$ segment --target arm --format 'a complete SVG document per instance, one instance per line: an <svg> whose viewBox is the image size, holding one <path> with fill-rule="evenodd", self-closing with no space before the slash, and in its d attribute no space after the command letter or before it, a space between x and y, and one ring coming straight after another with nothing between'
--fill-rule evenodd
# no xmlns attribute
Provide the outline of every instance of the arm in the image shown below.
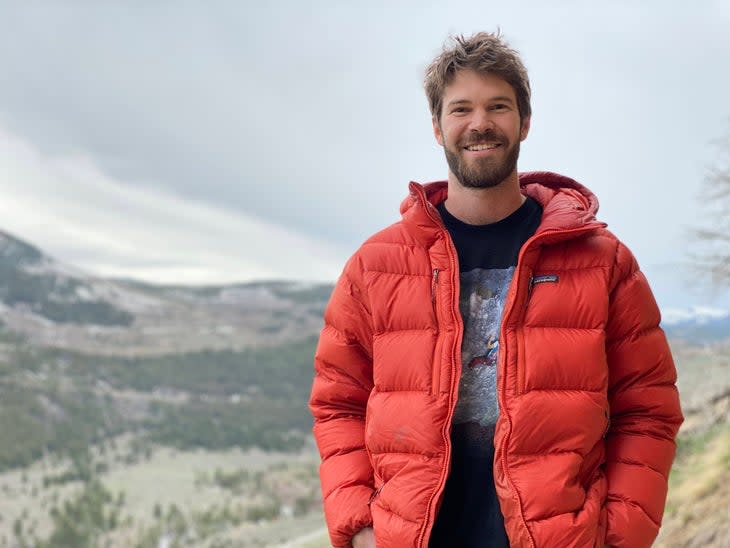
<svg viewBox="0 0 730 548"><path fill-rule="evenodd" d="M326 519L333 547L349 547L354 534L372 523L368 502L373 492L373 471L365 446L365 414L367 401L373 386L372 375L372 327L369 309L365 305L361 276L356 255L349 261L336 285L325 313L325 322L315 356L315 374L309 406L314 416L314 436L317 442L321 458L320 475Z"/></svg>
<svg viewBox="0 0 730 548"><path fill-rule="evenodd" d="M646 280L629 250L619 243L613 276L606 344L609 369L609 397L611 423L606 442L606 472L608 483L607 513L608 522L606 543L612 547L649 548L658 533L665 505L668 477L675 452L675 437L683 419L676 387L676 371L664 333L659 326L660 319L659 310Z"/></svg>

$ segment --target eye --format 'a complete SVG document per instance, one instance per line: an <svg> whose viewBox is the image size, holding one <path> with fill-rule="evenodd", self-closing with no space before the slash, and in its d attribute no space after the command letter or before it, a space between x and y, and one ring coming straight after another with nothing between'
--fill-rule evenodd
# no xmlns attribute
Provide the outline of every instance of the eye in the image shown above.
<svg viewBox="0 0 730 548"><path fill-rule="evenodd" d="M507 104L501 103L496 104L492 105L491 110L501 111L506 110L509 108Z"/></svg>

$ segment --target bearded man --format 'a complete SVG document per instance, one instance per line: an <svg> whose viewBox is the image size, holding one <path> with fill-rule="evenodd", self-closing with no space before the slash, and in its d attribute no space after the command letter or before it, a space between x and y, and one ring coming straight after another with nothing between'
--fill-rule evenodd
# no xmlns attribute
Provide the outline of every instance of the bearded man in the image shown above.
<svg viewBox="0 0 730 548"><path fill-rule="evenodd" d="M586 187L567 177L547 172L517 174L518 149L530 130L531 108L528 75L518 55L497 34L479 33L470 37L456 37L431 64L424 79L436 140L444 149L449 171L447 181L420 185L412 182L401 206L402 220L369 238L347 263L328 304L317 352L310 406L315 419L314 432L322 458L321 477L326 518L333 547L365 547L649 547L656 536L662 516L677 431L682 421L675 370L654 298L631 252L595 217L598 201Z"/></svg>

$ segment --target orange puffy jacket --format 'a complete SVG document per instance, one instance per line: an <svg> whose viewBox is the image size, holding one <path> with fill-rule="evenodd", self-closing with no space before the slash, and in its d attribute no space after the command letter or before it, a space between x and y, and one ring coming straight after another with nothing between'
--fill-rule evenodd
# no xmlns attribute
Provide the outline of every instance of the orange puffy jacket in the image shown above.
<svg viewBox="0 0 730 548"><path fill-rule="evenodd" d="M522 190L543 205L543 219L536 233L522 248L504 307L498 367L498 399L501 412L496 427L494 473L496 488L512 547L650 547L661 522L676 434L682 419L676 386L676 373L652 293L632 254L594 217L598 201L585 187L561 175L541 172L519 175ZM434 205L446 198L446 182L423 186L413 183L401 208L402 220L369 238L347 263L329 302L315 360L315 376L309 405L315 418L314 433L322 459L320 471L326 519L334 547L348 547L355 532L372 524L379 548L426 547L450 466L450 428L460 379L462 326L459 310L459 272L456 251Z"/></svg>

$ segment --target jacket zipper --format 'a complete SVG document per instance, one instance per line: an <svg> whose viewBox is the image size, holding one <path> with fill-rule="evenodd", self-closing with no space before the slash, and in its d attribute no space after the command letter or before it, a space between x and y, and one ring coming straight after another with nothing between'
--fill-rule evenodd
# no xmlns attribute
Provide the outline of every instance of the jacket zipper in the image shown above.
<svg viewBox="0 0 730 548"><path fill-rule="evenodd" d="M431 284L432 296L432 301L434 305L434 309L436 306L436 296L438 284L438 277L440 270L438 269L433 269L432 286Z"/></svg>
<svg viewBox="0 0 730 548"><path fill-rule="evenodd" d="M508 427L502 446L501 459L501 466L509 487L516 496L516 500L522 525L529 540L529 547L535 548L535 542L529 529L526 524L522 502L520 494L510 476L507 464L507 450L512 430L511 418L507 410L505 399L506 389L506 379L507 347L504 334L504 329L512 315L519 292L521 265L524 261L524 256L528 249L539 240L551 235L576 233L593 231L596 227L585 227L561 230L549 230L533 236L525 243L519 253L514 275L506 300L508 304L503 315L500 333L500 348L498 376L500 382L498 388L498 397L500 412L506 419ZM517 366L517 389L521 391L520 380L524 375L524 371L520 371L518 359L520 354L524 349L519 348L520 344L521 329L518 329L515 334L518 338L516 355L514 361ZM528 285L528 292L523 309L523 313L531 296L533 279L531 275Z"/></svg>
<svg viewBox="0 0 730 548"><path fill-rule="evenodd" d="M458 387L458 382L452 382L457 372L452 366L452 381L448 397L448 413L441 432L446 454L437 485L427 503L426 510L426 516L417 543L417 547L423 547L426 536L435 519L435 511L433 518L431 515L435 502L440 496L443 490L450 466L451 454L451 442L449 433L454 410L453 394L454 390L454 384ZM452 277L451 289L449 297L450 307L456 331L451 351L452 365L462 358L457 355L457 347L460 349L463 328L460 314L454 314L454 286L459 283L453 279L458 266L455 247L445 227L438 217L433 214L434 208L426 198L423 188L418 187L415 191L425 207L427 214L440 229L445 238L450 270ZM434 269L434 274L432 282L434 290L437 289L438 275L438 269Z"/></svg>
<svg viewBox="0 0 730 548"><path fill-rule="evenodd" d="M516 383L516 395L520 395L524 392L525 380L525 367L519 367L519 363L515 362L518 364L516 372L517 376ZM525 356L525 343L524 330L522 327L518 327L515 331L515 335L517 339L517 356Z"/></svg>
<svg viewBox="0 0 730 548"><path fill-rule="evenodd" d="M525 374L524 367L519 367L519 363L516 372L516 394L518 395L523 394L525 382ZM524 332L522 327L518 327L515 331L515 335L517 344L516 356L521 356L525 354L524 347ZM534 276L530 275L527 290L527 297L525 300L523 314L526 313L531 297L534 285ZM500 341L500 348L502 348L502 344ZM514 272L518 272L516 268Z"/></svg>

